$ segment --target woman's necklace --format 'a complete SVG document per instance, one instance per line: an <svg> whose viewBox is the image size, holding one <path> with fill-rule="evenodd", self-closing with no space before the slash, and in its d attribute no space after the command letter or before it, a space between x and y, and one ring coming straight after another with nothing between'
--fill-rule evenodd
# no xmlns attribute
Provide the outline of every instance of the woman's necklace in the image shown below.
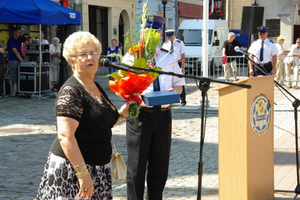
<svg viewBox="0 0 300 200"><path fill-rule="evenodd" d="M101 94L101 91L100 94L100 98L97 96L95 90L93 89L95 84L91 85L86 84L83 80L81 80L78 76L74 75L78 80L88 87L91 88L91 89L93 93L94 98L102 105L103 105L103 103L102 99L104 99L111 108L115 111L117 109L112 105L111 105L109 101Z"/></svg>
<svg viewBox="0 0 300 200"><path fill-rule="evenodd" d="M85 85L90 88L93 88L95 84L94 83L91 85L89 85L83 81L83 80L78 77L79 76L73 75Z"/></svg>

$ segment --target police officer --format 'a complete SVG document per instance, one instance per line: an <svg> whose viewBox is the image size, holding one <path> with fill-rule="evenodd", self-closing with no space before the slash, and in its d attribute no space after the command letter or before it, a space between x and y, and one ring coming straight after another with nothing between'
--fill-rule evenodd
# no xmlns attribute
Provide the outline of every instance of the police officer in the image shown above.
<svg viewBox="0 0 300 200"><path fill-rule="evenodd" d="M163 200L162 196L166 181L167 181L171 146L172 120L171 105L169 104L158 107L150 107L142 104L140 109L139 116L135 118L128 117L126 123L126 137L128 158L127 167L127 200L144 200L145 178L147 176L147 200ZM156 80L142 94L160 90L163 91L173 91L181 93L183 84L185 86L185 79L163 74L158 76ZM155 57L155 61L159 66L163 67L163 71L182 74L174 56L167 51L159 51ZM149 15L146 24L146 28L151 28L161 34L161 30L166 19L157 15ZM128 53L123 58L122 62L127 59L134 60L133 56Z"/></svg>
<svg viewBox="0 0 300 200"><path fill-rule="evenodd" d="M178 62L178 64L181 69L182 73L186 72L185 71L184 67L185 65L185 54L186 50L183 41L180 40L175 38L175 30L173 29L168 29L170 30L166 30L165 32L168 38L168 40L163 44L162 49L162 50L166 50L171 52L175 57L175 58ZM183 85L181 96L180 94L181 104L183 106L185 106L187 102L186 101L186 97L185 88Z"/></svg>
<svg viewBox="0 0 300 200"><path fill-rule="evenodd" d="M258 31L259 39L253 42L250 47L248 51L251 55L248 57L256 64L253 67L253 63L249 61L249 74L252 76L267 75L272 74L270 75L275 75L276 70L277 58L278 50L274 42L270 40L267 38L268 34L268 27L263 26L259 26L258 28L257 26Z"/></svg>

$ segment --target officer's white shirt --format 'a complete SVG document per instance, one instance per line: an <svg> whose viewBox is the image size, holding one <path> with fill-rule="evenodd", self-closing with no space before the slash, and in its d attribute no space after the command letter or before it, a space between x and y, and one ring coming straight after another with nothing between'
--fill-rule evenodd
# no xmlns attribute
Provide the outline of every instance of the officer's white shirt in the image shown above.
<svg viewBox="0 0 300 200"><path fill-rule="evenodd" d="M186 52L186 51L184 43L180 40L175 38L173 42L173 53L177 61L182 59L181 55ZM164 49L170 51L171 49L171 42L172 41L168 40L163 44L162 49Z"/></svg>
<svg viewBox="0 0 300 200"><path fill-rule="evenodd" d="M45 45L49 44L48 40L44 39L43 39L41 43L42 44L47 44Z"/></svg>
<svg viewBox="0 0 300 200"><path fill-rule="evenodd" d="M257 40L253 42L248 51L251 54L255 55L254 58L254 62L259 63L267 63L271 61L273 61L273 56L279 53L277 48L274 42L266 38L264 41L263 59L263 61L260 61L260 52L262 44L262 40L260 39Z"/></svg>
<svg viewBox="0 0 300 200"><path fill-rule="evenodd" d="M173 72L177 74L182 74L182 71L181 71L176 59L173 55L168 53L161 50L160 50L156 56L155 59L157 66L162 68L162 71L167 72ZM158 76L159 80L160 88L161 91L167 91L171 88L173 88L176 86L182 86L186 84L184 78L180 78L176 76L166 75L167 74L162 74ZM128 54L127 52L123 58L122 63L132 66L134 59L133 55ZM154 91L153 83L151 83L151 85L142 93L144 94L149 93ZM169 105L162 105L162 107L166 107Z"/></svg>

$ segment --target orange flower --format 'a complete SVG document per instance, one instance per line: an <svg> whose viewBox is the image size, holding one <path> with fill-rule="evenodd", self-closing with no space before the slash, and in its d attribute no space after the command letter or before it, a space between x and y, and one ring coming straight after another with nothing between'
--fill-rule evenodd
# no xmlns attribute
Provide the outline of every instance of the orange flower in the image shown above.
<svg viewBox="0 0 300 200"><path fill-rule="evenodd" d="M136 74L129 72L127 72L126 76L117 80L111 81L110 79L109 84L110 90L111 90L121 95L124 100L128 101L133 100L139 103L139 104L143 101L140 97L140 95L144 90L148 88L151 83L156 79L156 77L152 77L149 73L143 74Z"/></svg>

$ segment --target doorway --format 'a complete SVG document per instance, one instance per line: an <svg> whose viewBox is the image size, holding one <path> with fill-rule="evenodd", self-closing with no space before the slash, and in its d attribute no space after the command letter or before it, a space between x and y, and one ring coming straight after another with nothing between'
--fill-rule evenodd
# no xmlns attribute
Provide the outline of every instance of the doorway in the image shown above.
<svg viewBox="0 0 300 200"><path fill-rule="evenodd" d="M107 54L108 44L108 39L107 41L108 35L108 8L96 6L93 6L89 5L89 31L98 38L102 45L102 55L106 55Z"/></svg>

